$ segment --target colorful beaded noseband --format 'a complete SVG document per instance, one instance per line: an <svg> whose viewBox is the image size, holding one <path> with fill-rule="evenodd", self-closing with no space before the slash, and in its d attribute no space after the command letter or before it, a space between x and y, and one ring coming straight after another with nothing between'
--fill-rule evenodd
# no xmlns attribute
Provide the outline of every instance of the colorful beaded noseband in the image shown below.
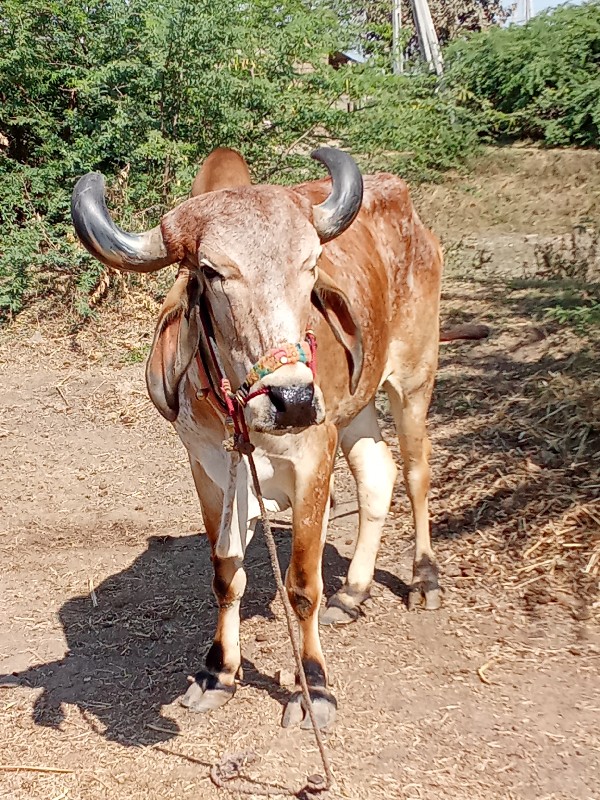
<svg viewBox="0 0 600 800"><path fill-rule="evenodd" d="M297 343L285 343L271 350L255 363L247 375L245 380L236 393L239 400L244 404L257 395L264 394L269 390L261 389L253 393L249 392L253 385L275 371L280 367L297 363L303 363L310 367L314 377L316 373L316 338L313 331L307 330L305 342Z"/></svg>

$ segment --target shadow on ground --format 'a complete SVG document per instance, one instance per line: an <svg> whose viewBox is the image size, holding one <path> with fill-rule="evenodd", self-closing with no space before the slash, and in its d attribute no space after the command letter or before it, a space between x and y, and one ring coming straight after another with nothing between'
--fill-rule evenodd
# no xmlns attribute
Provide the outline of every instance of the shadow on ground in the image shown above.
<svg viewBox="0 0 600 800"><path fill-rule="evenodd" d="M33 716L37 725L58 728L64 719L63 703L74 704L96 733L125 746L145 746L168 740L178 733L178 725L160 714L160 707L176 700L187 689L187 675L199 669L213 637L217 609L211 590L212 566L206 537L192 535L183 537L150 537L145 551L126 569L106 579L96 590L98 605L94 607L89 594L71 598L60 608L59 615L69 651L62 659L32 667L11 677L23 686L44 689L34 703ZM258 535L247 553L248 588L242 604L242 620L254 617L274 618L270 606L276 593L267 551L262 536ZM289 695L273 678L260 672L253 663L244 659L244 681L266 692L284 705ZM324 557L324 576L327 587L332 591L338 588L349 564L332 545L327 545ZM402 597L406 597L407 587L398 577L379 569L375 579ZM290 554L290 534L284 528L275 531L282 567L288 563Z"/></svg>

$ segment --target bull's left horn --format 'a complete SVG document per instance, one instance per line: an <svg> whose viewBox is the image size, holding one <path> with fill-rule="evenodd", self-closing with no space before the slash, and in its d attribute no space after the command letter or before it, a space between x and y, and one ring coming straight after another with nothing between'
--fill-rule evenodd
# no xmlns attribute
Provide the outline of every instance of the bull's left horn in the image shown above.
<svg viewBox="0 0 600 800"><path fill-rule="evenodd" d="M123 270L143 273L155 271L176 261L176 257L169 255L159 226L140 234L125 232L113 222L106 207L104 177L99 173L88 173L77 182L72 195L71 214L76 233L87 250L96 258L108 266Z"/></svg>
<svg viewBox="0 0 600 800"><path fill-rule="evenodd" d="M338 149L325 147L312 152L311 157L325 165L332 179L332 190L328 198L322 203L313 207L313 223L322 243L332 240L346 230L355 218L361 206L363 194L363 182L361 174L353 158L346 153Z"/></svg>

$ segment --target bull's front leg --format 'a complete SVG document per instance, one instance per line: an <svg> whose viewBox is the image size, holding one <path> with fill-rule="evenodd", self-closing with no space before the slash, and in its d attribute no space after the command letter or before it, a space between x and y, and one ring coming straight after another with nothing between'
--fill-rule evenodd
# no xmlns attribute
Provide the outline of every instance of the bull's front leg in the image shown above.
<svg viewBox="0 0 600 800"><path fill-rule="evenodd" d="M286 577L286 587L289 599L299 624L302 661L318 726L325 729L335 720L337 702L327 687L327 671L319 636L319 609L323 592L322 557L329 514L330 480L337 443L337 432L334 425L308 431L308 445L295 467L295 493L293 507L293 534L291 558ZM296 688L287 705L282 720L283 727L298 725L308 729L311 725L297 676Z"/></svg>
<svg viewBox="0 0 600 800"><path fill-rule="evenodd" d="M241 665L240 634L240 603L246 587L246 576L241 557L219 557L215 551L218 537L223 506L223 492L208 476L200 464L192 458L191 463L193 476L199 497L205 526L211 547L214 574L212 587L218 606L218 618L215 637L206 657L204 668L200 670L180 701L182 705L196 712L207 712L224 705L235 693L235 680Z"/></svg>

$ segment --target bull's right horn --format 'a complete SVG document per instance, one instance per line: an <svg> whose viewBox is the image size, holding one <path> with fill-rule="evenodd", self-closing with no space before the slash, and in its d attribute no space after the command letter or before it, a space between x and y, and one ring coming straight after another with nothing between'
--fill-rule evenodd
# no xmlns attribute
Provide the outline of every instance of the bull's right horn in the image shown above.
<svg viewBox="0 0 600 800"><path fill-rule="evenodd" d="M155 271L176 261L177 257L169 255L159 226L140 234L125 232L112 221L105 202L105 178L99 173L88 173L79 179L73 191L71 209L72 218L76 233L87 250L96 258L108 266L123 270L143 273Z"/></svg>
<svg viewBox="0 0 600 800"><path fill-rule="evenodd" d="M313 206L313 224L319 235L321 243L325 243L335 238L348 228L360 210L363 196L363 180L358 167L353 158L348 154L335 148L323 147L312 152L311 157L326 166L332 181L332 191L328 198L319 205Z"/></svg>

